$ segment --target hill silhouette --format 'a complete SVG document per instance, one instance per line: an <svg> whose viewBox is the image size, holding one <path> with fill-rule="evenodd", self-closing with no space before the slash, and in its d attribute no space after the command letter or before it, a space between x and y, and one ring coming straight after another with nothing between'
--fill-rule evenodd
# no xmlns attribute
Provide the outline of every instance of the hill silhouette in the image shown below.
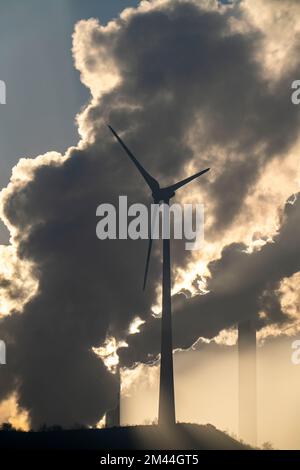
<svg viewBox="0 0 300 470"><path fill-rule="evenodd" d="M41 450L61 449L70 450L74 449L87 450L145 450L149 449L162 450L248 450L252 448L234 439L227 434L218 430L212 425L185 424L181 423L163 431L159 426L152 425L99 429L79 429L69 430L55 429L35 432L31 431L27 432L7 430L0 431L0 449Z"/></svg>

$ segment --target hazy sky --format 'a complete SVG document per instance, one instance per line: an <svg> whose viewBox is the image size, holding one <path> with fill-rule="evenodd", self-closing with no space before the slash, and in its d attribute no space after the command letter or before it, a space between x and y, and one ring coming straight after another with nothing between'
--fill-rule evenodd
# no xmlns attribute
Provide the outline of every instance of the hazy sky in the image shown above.
<svg viewBox="0 0 300 470"><path fill-rule="evenodd" d="M238 352L236 346L216 347L213 343L202 347L202 351L197 351L175 354L176 411L178 420L185 422L198 422L204 424L211 423L219 429L227 431L232 435L238 436ZM265 344L258 348L257 360L258 444L261 445L266 442L271 442L275 449L299 449L299 424L300 414L299 407L300 365L293 364L291 360L291 340L283 337L276 340L267 340ZM140 381L135 377L123 376L123 395L121 407L122 424L140 424L157 420L157 407L159 383L159 367L145 367L140 373Z"/></svg>

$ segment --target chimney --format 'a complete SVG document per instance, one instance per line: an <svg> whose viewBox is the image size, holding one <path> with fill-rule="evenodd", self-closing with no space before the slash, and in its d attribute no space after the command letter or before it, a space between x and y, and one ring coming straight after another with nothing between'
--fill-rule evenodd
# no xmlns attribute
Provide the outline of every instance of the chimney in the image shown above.
<svg viewBox="0 0 300 470"><path fill-rule="evenodd" d="M106 427L120 427L120 411L121 389L121 378L120 367L119 365L117 366L116 375L115 373L118 388L117 401L115 408L112 409L107 411L106 416Z"/></svg>
<svg viewBox="0 0 300 470"><path fill-rule="evenodd" d="M239 437L245 441L245 442L255 446L257 442L257 401L256 368L256 331L253 320L244 320L238 324L238 353L239 393Z"/></svg>

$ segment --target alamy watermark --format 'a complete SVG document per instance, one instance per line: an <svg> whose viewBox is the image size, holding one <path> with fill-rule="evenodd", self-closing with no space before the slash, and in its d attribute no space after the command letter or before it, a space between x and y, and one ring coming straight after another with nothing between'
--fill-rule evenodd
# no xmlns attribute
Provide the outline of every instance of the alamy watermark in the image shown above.
<svg viewBox="0 0 300 470"><path fill-rule="evenodd" d="M6 364L6 345L4 341L0 340L0 366L2 363L2 365Z"/></svg>
<svg viewBox="0 0 300 470"><path fill-rule="evenodd" d="M291 360L294 365L299 365L300 363L300 340L294 340L292 344L292 349L294 349L293 354L292 352Z"/></svg>
<svg viewBox="0 0 300 470"><path fill-rule="evenodd" d="M186 240L185 246L186 250L198 250L204 239L204 208L203 204L182 204L175 203L170 205L165 203L159 204L151 204L150 209L145 205L140 203L131 204L128 208L127 196L119 196L119 206L116 208L113 204L105 203L99 205L96 211L96 215L101 218L96 227L96 234L99 240L103 240L108 239L112 240L129 238L133 240L142 239L170 239L170 238Z"/></svg>
<svg viewBox="0 0 300 470"><path fill-rule="evenodd" d="M0 80L0 104L6 104L6 85L4 81L2 80Z"/></svg>
<svg viewBox="0 0 300 470"><path fill-rule="evenodd" d="M296 80L292 82L291 88L294 90L291 96L291 100L294 105L299 105L300 103L300 80Z"/></svg>

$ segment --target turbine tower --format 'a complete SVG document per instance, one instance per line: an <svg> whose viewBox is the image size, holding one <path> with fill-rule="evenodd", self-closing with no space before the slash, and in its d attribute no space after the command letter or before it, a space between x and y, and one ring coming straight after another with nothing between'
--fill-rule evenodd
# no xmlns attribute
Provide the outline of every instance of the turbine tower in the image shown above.
<svg viewBox="0 0 300 470"><path fill-rule="evenodd" d="M161 336L161 355L160 378L158 424L165 427L174 426L176 422L175 409L174 382L173 363L172 330L171 305L171 282L170 259L170 238L166 236L163 240L162 305ZM112 127L108 126L110 130L139 171L151 191L154 204L158 204L162 202L168 205L171 198L175 196L175 191L207 172L209 168L201 171L179 182L164 188L161 188L157 180L151 176L139 162ZM152 246L152 238L150 233L148 248L144 278L143 288L144 290L146 285Z"/></svg>

